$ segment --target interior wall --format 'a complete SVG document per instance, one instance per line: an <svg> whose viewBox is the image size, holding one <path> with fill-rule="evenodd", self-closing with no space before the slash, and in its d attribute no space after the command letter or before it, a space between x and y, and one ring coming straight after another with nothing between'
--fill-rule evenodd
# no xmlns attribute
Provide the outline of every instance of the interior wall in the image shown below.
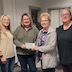
<svg viewBox="0 0 72 72"><path fill-rule="evenodd" d="M71 10L72 10L72 0L0 0L0 14L4 13L4 14L8 14L11 17L12 29L13 29L13 32L16 29L16 27L20 25L20 19L21 19L21 16L23 13L26 13L26 12L29 13L29 6L41 7L41 12L43 12L43 11L48 11L48 8L68 7L67 6L70 7L71 6ZM4 2L2 3L2 1ZM3 4L3 5L2 5Z"/></svg>
<svg viewBox="0 0 72 72"><path fill-rule="evenodd" d="M11 18L12 26L13 32L16 28L16 27L20 25L20 21L21 17L22 14L27 12L28 14L29 12L29 6L41 7L40 6L40 0L3 0L3 10L5 14L8 14Z"/></svg>
<svg viewBox="0 0 72 72"><path fill-rule="evenodd" d="M3 13L3 2L4 1L0 0L0 18Z"/></svg>
<svg viewBox="0 0 72 72"><path fill-rule="evenodd" d="M42 11L47 11L49 7L50 8L59 8L62 7L60 8L65 7L70 7L71 6L72 8L72 0L42 0L42 6L41 4Z"/></svg>
<svg viewBox="0 0 72 72"><path fill-rule="evenodd" d="M72 10L72 0L44 0L46 1L42 0L42 5L41 6L42 12L46 12L44 11L48 12L48 9L52 9L54 10L52 10L50 14L51 14L51 23L52 27L56 29L58 27L63 24L61 18L60 11L58 10L58 12L55 10L54 9L57 9L61 8L59 9L69 7L71 8L71 12Z"/></svg>

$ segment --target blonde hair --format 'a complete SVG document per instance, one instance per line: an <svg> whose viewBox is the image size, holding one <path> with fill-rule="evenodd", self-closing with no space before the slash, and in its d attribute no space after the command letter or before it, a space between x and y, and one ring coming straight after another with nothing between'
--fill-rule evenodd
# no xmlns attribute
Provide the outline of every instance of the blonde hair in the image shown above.
<svg viewBox="0 0 72 72"><path fill-rule="evenodd" d="M31 16L28 15L28 13L23 13L21 17L21 21L20 24L22 25L23 20L23 16L25 16L29 17L30 21L30 27L33 23Z"/></svg>
<svg viewBox="0 0 72 72"><path fill-rule="evenodd" d="M51 22L51 19L49 13L45 12L44 12L40 14L40 21L42 17L47 17L50 22Z"/></svg>
<svg viewBox="0 0 72 72"><path fill-rule="evenodd" d="M4 33L6 36L6 29L3 24L2 21L5 16L9 19L9 24L8 29L12 34L11 25L10 19L9 15L3 14L0 19L0 25L1 29Z"/></svg>

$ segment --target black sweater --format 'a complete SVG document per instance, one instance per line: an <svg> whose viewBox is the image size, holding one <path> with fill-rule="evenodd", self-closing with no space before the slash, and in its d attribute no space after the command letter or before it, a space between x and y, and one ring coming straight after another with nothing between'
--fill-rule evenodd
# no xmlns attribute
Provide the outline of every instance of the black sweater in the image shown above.
<svg viewBox="0 0 72 72"><path fill-rule="evenodd" d="M72 26L70 26L67 30L63 30L63 25L61 26L57 29L57 41L59 54L60 60L62 64L69 65L72 63Z"/></svg>

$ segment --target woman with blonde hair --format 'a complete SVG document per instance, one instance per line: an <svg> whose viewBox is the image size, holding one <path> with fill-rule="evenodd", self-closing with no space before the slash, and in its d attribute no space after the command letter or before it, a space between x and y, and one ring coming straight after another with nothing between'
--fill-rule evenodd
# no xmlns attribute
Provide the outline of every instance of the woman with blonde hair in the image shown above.
<svg viewBox="0 0 72 72"><path fill-rule="evenodd" d="M47 12L43 12L42 14L41 12L40 19L41 26L43 27L42 31L41 29L38 35L37 42L37 46L36 46L33 48L32 49L34 52L35 50L39 51L39 55L41 60L42 66L42 72L55 72L55 69L57 62L56 47L56 33L54 29L52 27L50 23L51 21L50 16Z"/></svg>
<svg viewBox="0 0 72 72"><path fill-rule="evenodd" d="M0 31L1 29L0 34L0 50L2 54L1 61L0 59L0 64L2 72L13 72L15 60L14 46L13 41L13 37L11 29L10 17L7 15L5 14L1 16L0 27L1 27Z"/></svg>

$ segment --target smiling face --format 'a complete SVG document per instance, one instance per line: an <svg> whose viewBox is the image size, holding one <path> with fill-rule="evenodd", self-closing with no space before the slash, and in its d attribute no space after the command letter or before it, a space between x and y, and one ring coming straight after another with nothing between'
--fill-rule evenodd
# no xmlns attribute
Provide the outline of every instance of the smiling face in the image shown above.
<svg viewBox="0 0 72 72"><path fill-rule="evenodd" d="M10 23L10 19L6 16L3 16L2 21L3 26L7 28L8 27Z"/></svg>
<svg viewBox="0 0 72 72"><path fill-rule="evenodd" d="M49 27L50 23L50 21L49 21L47 16L43 16L43 18L42 16L40 20L41 22L41 26L45 29Z"/></svg>
<svg viewBox="0 0 72 72"><path fill-rule="evenodd" d="M30 18L28 16L24 15L23 18L22 22L23 26L28 27L30 26Z"/></svg>
<svg viewBox="0 0 72 72"><path fill-rule="evenodd" d="M47 12L43 12L42 14L41 12L40 19L41 25L43 28L43 29L47 30L50 24L51 19L49 14Z"/></svg>
<svg viewBox="0 0 72 72"><path fill-rule="evenodd" d="M62 11L61 18L62 16L62 21L63 23L67 23L71 21L71 14L69 10L65 9Z"/></svg>

